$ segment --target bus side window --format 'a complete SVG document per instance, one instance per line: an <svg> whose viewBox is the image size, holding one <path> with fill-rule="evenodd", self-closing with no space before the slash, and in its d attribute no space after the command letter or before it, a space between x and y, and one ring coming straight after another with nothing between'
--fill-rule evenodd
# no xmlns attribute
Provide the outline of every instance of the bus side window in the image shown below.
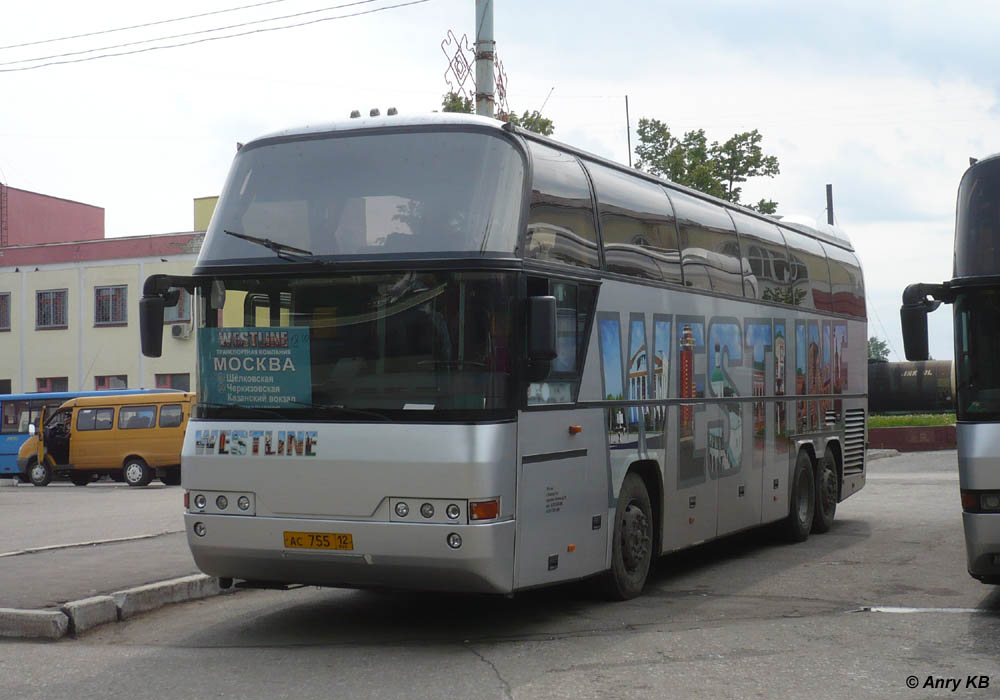
<svg viewBox="0 0 1000 700"><path fill-rule="evenodd" d="M0 431L5 434L10 433L23 433L27 432L28 420L28 401L5 401L2 405L2 426L0 426Z"/></svg>
<svg viewBox="0 0 1000 700"><path fill-rule="evenodd" d="M790 256L792 289L796 300L796 304L804 308L813 308L823 311L834 311L830 285L830 273L825 252L820 242L791 230L785 228L784 233Z"/></svg>
<svg viewBox="0 0 1000 700"><path fill-rule="evenodd" d="M672 189L668 192L676 214L681 251L684 282L685 286L742 297L744 293L742 273L743 261L734 224L727 210L720 206Z"/></svg>
<svg viewBox="0 0 1000 700"><path fill-rule="evenodd" d="M528 217L524 257L596 269L599 263L596 226L589 182L579 162L575 156L529 141L529 147L533 161L533 176L530 209Z"/></svg>
<svg viewBox="0 0 1000 700"><path fill-rule="evenodd" d="M529 295L550 294L556 298L557 356L551 362L548 375L528 386L528 405L572 403L576 401L584 362L588 331L593 318L598 290L595 286L554 280L546 286L546 279L529 279Z"/></svg>

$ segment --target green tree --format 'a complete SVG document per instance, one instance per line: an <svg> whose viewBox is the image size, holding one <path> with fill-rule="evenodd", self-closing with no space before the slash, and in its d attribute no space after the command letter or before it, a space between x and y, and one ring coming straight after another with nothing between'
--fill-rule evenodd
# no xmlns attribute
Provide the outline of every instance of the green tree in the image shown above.
<svg viewBox="0 0 1000 700"><path fill-rule="evenodd" d="M515 112L499 115L502 120L542 135L549 136L554 132L554 126L552 121L542 116L538 109L530 112L524 111L520 117ZM442 99L442 112L474 113L474 105L472 100L455 92L447 92Z"/></svg>
<svg viewBox="0 0 1000 700"><path fill-rule="evenodd" d="M756 130L736 134L723 143L715 142L709 144L703 129L686 132L680 139L673 135L666 124L656 119L641 118L637 130L639 142L636 148L637 161L635 167L667 178L677 183L740 205L742 192L741 184L751 177L773 177L781 172L776 156L765 155L761 147L763 136ZM746 205L762 213L775 213L778 204L771 200L761 199L758 203Z"/></svg>
<svg viewBox="0 0 1000 700"><path fill-rule="evenodd" d="M442 112L472 113L474 105L471 99L463 96L459 93L453 92L447 92L442 99Z"/></svg>
<svg viewBox="0 0 1000 700"><path fill-rule="evenodd" d="M886 341L880 339L877 337L873 336L868 339L868 360L880 360L884 361L888 360L889 352L889 347Z"/></svg>

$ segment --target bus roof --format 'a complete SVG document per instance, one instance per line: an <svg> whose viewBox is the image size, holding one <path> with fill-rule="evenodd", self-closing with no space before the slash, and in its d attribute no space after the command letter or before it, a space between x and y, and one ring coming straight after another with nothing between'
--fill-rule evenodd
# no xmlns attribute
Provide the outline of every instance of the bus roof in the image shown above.
<svg viewBox="0 0 1000 700"><path fill-rule="evenodd" d="M195 392L163 392L165 393L133 394L111 394L103 396L93 396L73 398L63 403L61 407L86 407L114 405L138 405L174 402L192 401L195 396Z"/></svg>
<svg viewBox="0 0 1000 700"><path fill-rule="evenodd" d="M838 227L816 221L813 217L801 215L763 215L753 210L678 184L659 176L635 169L519 127L514 127L496 119L471 114L450 112L433 112L424 114L360 117L343 120L304 125L270 133L251 140L244 147L252 147L276 139L303 137L331 133L383 129L400 127L405 128L436 126L475 126L480 128L511 131L525 137L537 140L586 158L647 178L662 181L693 196L790 228L811 237L853 251L853 246L847 234Z"/></svg>
<svg viewBox="0 0 1000 700"><path fill-rule="evenodd" d="M94 396L98 397L105 396L115 396L135 394L140 395L163 393L176 393L176 390L160 388L156 389L117 389L82 391L50 392L37 392L0 394L0 401L45 400L61 399L66 400L76 398Z"/></svg>

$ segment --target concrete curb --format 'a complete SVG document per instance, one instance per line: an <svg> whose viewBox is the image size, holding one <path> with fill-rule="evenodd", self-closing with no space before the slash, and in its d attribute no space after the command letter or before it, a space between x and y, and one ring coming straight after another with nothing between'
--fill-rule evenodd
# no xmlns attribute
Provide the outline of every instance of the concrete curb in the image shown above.
<svg viewBox="0 0 1000 700"><path fill-rule="evenodd" d="M58 639L68 635L78 635L103 624L126 620L141 613L151 611L169 604L201 599L236 590L221 590L217 578L199 574L159 582L115 592L109 595L96 596L66 603L58 609L29 610L8 608L0 608L0 636L27 639Z"/></svg>
<svg viewBox="0 0 1000 700"><path fill-rule="evenodd" d="M882 458L900 456L900 451L890 448L875 448L867 450L866 455L866 461L876 460Z"/></svg>

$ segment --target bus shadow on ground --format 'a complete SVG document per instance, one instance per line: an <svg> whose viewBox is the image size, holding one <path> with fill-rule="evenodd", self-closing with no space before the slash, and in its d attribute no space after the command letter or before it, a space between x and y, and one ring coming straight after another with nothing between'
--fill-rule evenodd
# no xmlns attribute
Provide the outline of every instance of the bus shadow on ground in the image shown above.
<svg viewBox="0 0 1000 700"><path fill-rule="evenodd" d="M305 588L287 593L288 598L259 615L241 621L221 634L239 645L278 644L336 645L425 643L454 644L583 636L696 619L704 605L717 605L721 599L730 598L729 607L748 604L732 594L736 589L759 585L806 560L847 547L851 538L835 537L836 533L862 535L868 523L848 520L836 522L831 532L797 546L780 542L770 527L751 530L660 558L642 596L631 601L611 602L595 578L520 592L512 598L484 595ZM840 603L819 604L836 608Z"/></svg>

